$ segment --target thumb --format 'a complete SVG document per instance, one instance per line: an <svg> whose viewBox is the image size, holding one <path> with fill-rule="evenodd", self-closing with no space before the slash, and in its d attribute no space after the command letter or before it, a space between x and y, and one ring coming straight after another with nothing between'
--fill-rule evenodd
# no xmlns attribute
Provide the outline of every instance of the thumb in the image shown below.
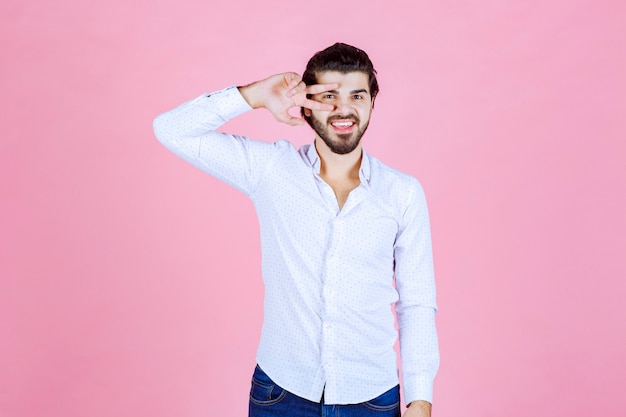
<svg viewBox="0 0 626 417"><path fill-rule="evenodd" d="M283 123L287 124L291 126L296 126L303 125L305 121L298 117L295 117L286 112L276 115L276 120Z"/></svg>

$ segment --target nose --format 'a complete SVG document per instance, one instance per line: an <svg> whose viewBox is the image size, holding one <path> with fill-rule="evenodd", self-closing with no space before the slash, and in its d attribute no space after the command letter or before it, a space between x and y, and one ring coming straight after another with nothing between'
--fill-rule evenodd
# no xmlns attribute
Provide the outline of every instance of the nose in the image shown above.
<svg viewBox="0 0 626 417"><path fill-rule="evenodd" d="M335 103L335 111L340 114L345 114L345 115L354 113L353 110L350 99L349 97L340 97Z"/></svg>

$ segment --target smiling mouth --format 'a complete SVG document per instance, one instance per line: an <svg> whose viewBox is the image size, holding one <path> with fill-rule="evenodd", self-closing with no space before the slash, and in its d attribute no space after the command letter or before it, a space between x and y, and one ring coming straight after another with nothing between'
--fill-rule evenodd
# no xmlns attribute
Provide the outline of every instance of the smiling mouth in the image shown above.
<svg viewBox="0 0 626 417"><path fill-rule="evenodd" d="M351 120L337 120L330 123L336 131L345 132L351 130L355 124L355 121Z"/></svg>

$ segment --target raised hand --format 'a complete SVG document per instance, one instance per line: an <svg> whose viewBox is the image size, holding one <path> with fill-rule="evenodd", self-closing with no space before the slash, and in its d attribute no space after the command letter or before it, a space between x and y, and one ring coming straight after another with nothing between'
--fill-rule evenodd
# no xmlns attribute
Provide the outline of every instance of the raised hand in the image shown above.
<svg viewBox="0 0 626 417"><path fill-rule="evenodd" d="M260 81L239 88L242 95L251 107L256 108L265 108L270 111L276 120L291 125L300 125L304 124L304 120L298 117L291 116L288 112L292 107L303 107L314 110L322 110L329 111L333 110L333 106L329 104L324 104L314 100L307 98L307 94L316 94L337 88L338 84L320 84L307 86L302 82L299 74L291 72L281 74L277 74Z"/></svg>

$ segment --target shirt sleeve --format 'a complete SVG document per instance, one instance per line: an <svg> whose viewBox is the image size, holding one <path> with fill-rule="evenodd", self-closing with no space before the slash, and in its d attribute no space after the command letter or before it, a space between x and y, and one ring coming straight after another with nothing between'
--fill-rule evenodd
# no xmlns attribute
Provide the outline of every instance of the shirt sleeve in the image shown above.
<svg viewBox="0 0 626 417"><path fill-rule="evenodd" d="M434 379L439 367L439 355L438 340L435 322L435 315L437 308L429 219L425 196L421 187L416 181L410 192L409 203L403 216L395 248L395 263L396 285L399 295L399 299L396 305L400 340L404 395L406 404L416 400L424 400L432 403Z"/></svg>
<svg viewBox="0 0 626 417"><path fill-rule="evenodd" d="M153 126L156 137L167 148L196 167L238 189L249 196L253 193L266 169L282 146L280 142L274 143L255 141L243 136L217 132L218 128L230 119L249 111L251 108L243 98L235 86L214 93L202 95L158 116L154 121Z"/></svg>

